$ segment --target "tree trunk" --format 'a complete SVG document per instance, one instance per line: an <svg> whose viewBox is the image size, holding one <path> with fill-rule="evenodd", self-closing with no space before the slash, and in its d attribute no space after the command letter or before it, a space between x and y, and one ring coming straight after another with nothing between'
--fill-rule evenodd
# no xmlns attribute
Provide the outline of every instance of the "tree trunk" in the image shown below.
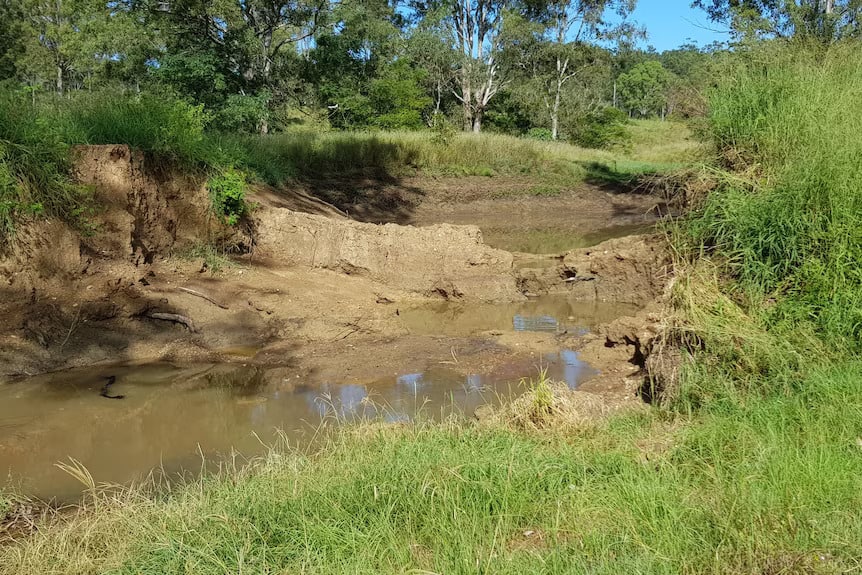
<svg viewBox="0 0 862 575"><path fill-rule="evenodd" d="M63 70L62 66L58 65L57 66L56 85L57 91L60 96L63 96L64 92L64 87Z"/></svg>
<svg viewBox="0 0 862 575"><path fill-rule="evenodd" d="M482 121L484 112L484 108L478 108L473 115L472 124L472 129L473 133L481 133Z"/></svg>
<svg viewBox="0 0 862 575"><path fill-rule="evenodd" d="M464 130L471 130L474 120L471 102L472 96L470 79L469 78L469 73L466 69L462 71L461 92L461 96L463 104L464 116Z"/></svg>
<svg viewBox="0 0 862 575"><path fill-rule="evenodd" d="M561 84L558 82L551 114L552 136L552 140L556 141L558 138L558 123L559 111L561 96Z"/></svg>

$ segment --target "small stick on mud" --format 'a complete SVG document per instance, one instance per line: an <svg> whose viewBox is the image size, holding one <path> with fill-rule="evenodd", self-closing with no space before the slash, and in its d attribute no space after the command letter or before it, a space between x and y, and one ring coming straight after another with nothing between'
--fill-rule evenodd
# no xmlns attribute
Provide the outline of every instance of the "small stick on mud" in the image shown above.
<svg viewBox="0 0 862 575"><path fill-rule="evenodd" d="M189 318L185 316L171 313L153 312L148 312L145 316L155 319L166 321L170 321L184 325L191 333L197 333L198 331L193 321Z"/></svg>
<svg viewBox="0 0 862 575"><path fill-rule="evenodd" d="M100 392L100 395L105 398L112 399L123 399L126 397L123 395L109 395L109 387L113 385L116 381L116 376L112 375L107 377L107 381L102 388Z"/></svg>
<svg viewBox="0 0 862 575"><path fill-rule="evenodd" d="M207 295L192 289L183 287L178 287L177 289L184 292L204 299L215 305L220 308L225 310L229 309L228 306L222 304Z"/></svg>

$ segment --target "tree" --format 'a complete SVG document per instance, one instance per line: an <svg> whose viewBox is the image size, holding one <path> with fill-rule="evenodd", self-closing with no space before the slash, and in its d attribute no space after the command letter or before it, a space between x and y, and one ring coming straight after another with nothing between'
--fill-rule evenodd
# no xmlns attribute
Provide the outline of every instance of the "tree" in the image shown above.
<svg viewBox="0 0 862 575"><path fill-rule="evenodd" d="M436 14L427 14L420 22L408 39L407 49L411 59L424 72L423 81L432 98L434 115L443 113L444 101L452 99L453 83L456 79L458 67L458 54L453 48L446 30L445 15ZM429 125L433 122L433 118L428 118Z"/></svg>
<svg viewBox="0 0 862 575"><path fill-rule="evenodd" d="M98 11L104 9L103 5L92 0L26 0L23 9L26 19L26 26L24 36L24 52L20 68L38 77L53 77L53 84L58 94L62 95L66 89L66 82L72 72L86 72L95 63L92 52L88 53L85 48L89 34L96 35L97 31L92 24L99 16Z"/></svg>
<svg viewBox="0 0 862 575"><path fill-rule="evenodd" d="M17 68L23 49L24 25L24 14L19 4L14 0L0 0L0 81L15 78L17 74Z"/></svg>
<svg viewBox="0 0 862 575"><path fill-rule="evenodd" d="M490 101L506 82L501 72L498 59L501 48L501 35L503 16L509 0L452 0L451 6L453 27L455 34L456 46L459 52L459 90L455 91L455 96L463 104L465 126L475 132L480 132L484 115Z"/></svg>
<svg viewBox="0 0 862 575"><path fill-rule="evenodd" d="M812 38L827 43L859 35L862 16L862 0L694 0L693 6L704 9L712 21L729 25L736 34L742 36L751 34L759 36L790 38L788 37Z"/></svg>
<svg viewBox="0 0 862 575"><path fill-rule="evenodd" d="M491 101L507 83L506 69L501 67L499 59L502 49L502 39L503 21L507 10L513 6L514 0L413 0L411 6L416 17L421 20L440 20L439 30L444 42L454 47L456 58L455 62L456 80L452 93L463 108L464 129L481 132L483 119Z"/></svg>
<svg viewBox="0 0 862 575"><path fill-rule="evenodd" d="M635 0L526 0L523 6L523 20L520 26L522 38L511 43L518 54L518 67L527 72L532 81L541 91L543 103L550 120L552 138L556 140L559 134L559 119L567 84L595 67L600 55L596 50L591 49L591 43L599 39L610 40L638 32L625 20L635 6ZM605 18L612 11L622 20L612 25Z"/></svg>
<svg viewBox="0 0 862 575"><path fill-rule="evenodd" d="M624 106L631 111L636 111L641 117L662 112L666 104L667 92L672 79L672 74L665 69L659 61L648 61L637 65L629 72L621 75L617 80L620 98Z"/></svg>
<svg viewBox="0 0 862 575"><path fill-rule="evenodd" d="M277 100L283 95L277 89L280 77L276 69L284 62L288 49L315 35L329 12L329 0L127 0L133 3L137 10L145 12L163 31L164 53L159 59L159 65L176 66L186 69L173 76L187 78L200 77L200 71L224 79L228 95L232 93L258 98L264 91ZM268 132L268 121L265 117L260 120L260 132Z"/></svg>

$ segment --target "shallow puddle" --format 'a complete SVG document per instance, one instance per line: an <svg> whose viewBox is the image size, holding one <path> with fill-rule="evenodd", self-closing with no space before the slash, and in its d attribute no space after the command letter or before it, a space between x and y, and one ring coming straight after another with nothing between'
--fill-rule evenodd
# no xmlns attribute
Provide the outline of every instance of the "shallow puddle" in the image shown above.
<svg viewBox="0 0 862 575"><path fill-rule="evenodd" d="M406 421L418 416L437 417L455 412L471 415L479 405L501 402L525 390L519 380L537 376L539 368L547 368L549 376L574 388L596 373L573 352L564 349L535 360L519 360L492 368L493 372L464 374L442 364L424 372L391 374L367 381L308 380L310 376L293 368L244 366L240 364L183 364L161 363L91 367L48 374L0 386L0 474L22 492L44 498L73 499L81 494L81 486L54 464L74 458L86 466L97 482L120 483L141 478L155 467L171 473L200 470L203 460L218 461L235 450L247 457L260 453L282 433L294 444L309 445L323 422L334 424L359 418L381 418L386 421ZM467 304L446 302L400 312L405 325L413 334L468 337L490 332L533 332L581 334L636 309L630 305L572 302L564 296L548 296L512 304ZM253 348L224 350L239 358L255 355ZM115 383L105 387L112 376Z"/></svg>
<svg viewBox="0 0 862 575"><path fill-rule="evenodd" d="M497 331L529 331L582 335L599 325L607 323L619 317L637 312L637 307L628 304L572 301L564 295L556 296L550 295L510 304L482 304L448 301L402 311L401 316L403 323L412 333L424 335L468 336Z"/></svg>
<svg viewBox="0 0 862 575"><path fill-rule="evenodd" d="M301 385L299 377L282 368L257 368L231 364L209 365L156 364L89 368L44 375L0 387L0 474L14 487L33 496L69 500L80 496L82 486L54 465L73 458L85 465L97 482L119 483L141 478L155 467L169 473L200 470L203 458L211 462L230 455L233 449L246 456L263 453L263 444L275 441L278 428L294 443L307 445L324 420L333 423L364 417L403 422L421 413L428 418L456 411L470 415L479 405L498 402L524 390L518 379L536 375L538 366L526 365L505 368L496 373L461 375L442 366L423 373L407 373L361 384L326 382L316 385ZM551 376L574 387L594 372L571 351L562 351L543 358ZM110 375L117 379L107 392L124 399L109 399L99 395Z"/></svg>
<svg viewBox="0 0 862 575"><path fill-rule="evenodd" d="M584 233L578 229L551 227L530 228L524 229L482 227L484 241L490 246L500 249L515 252L538 254L556 254L565 252L569 250L590 247L608 240L652 231L656 226L652 223L638 223L609 227L592 232Z"/></svg>

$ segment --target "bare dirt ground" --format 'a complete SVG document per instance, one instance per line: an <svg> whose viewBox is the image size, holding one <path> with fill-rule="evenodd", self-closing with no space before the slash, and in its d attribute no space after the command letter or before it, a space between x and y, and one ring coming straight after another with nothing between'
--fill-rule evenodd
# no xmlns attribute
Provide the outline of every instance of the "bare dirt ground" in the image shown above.
<svg viewBox="0 0 862 575"><path fill-rule="evenodd" d="M100 363L155 361L225 361L289 367L303 374L347 382L446 362L464 373L516 361L528 361L560 347L583 348L583 357L602 373L583 387L614 401L636 401L640 349L657 317L646 310L620 334L502 333L435 335L413 333L402 312L437 301L512 302L543 294L566 294L575 300L628 302L643 308L660 296L667 277L667 262L659 239L647 235L618 239L591 248L538 255L516 254L486 245L482 235L517 236L517 230L569 230L579 237L605 229L648 224L661 207L654 197L619 193L591 185L536 197L529 179L468 178L412 179L393 185L377 182L338 183L278 190L260 186L252 198L258 205L251 219L238 228L228 228L209 215L207 191L199 180L153 169L142 155L123 146L94 146L79 150L79 179L92 185L103 209L95 218L96 233L84 236L55 221L30 221L0 257L0 382L48 371ZM230 246L235 264L213 274L201 258L183 256L202 242Z"/></svg>

